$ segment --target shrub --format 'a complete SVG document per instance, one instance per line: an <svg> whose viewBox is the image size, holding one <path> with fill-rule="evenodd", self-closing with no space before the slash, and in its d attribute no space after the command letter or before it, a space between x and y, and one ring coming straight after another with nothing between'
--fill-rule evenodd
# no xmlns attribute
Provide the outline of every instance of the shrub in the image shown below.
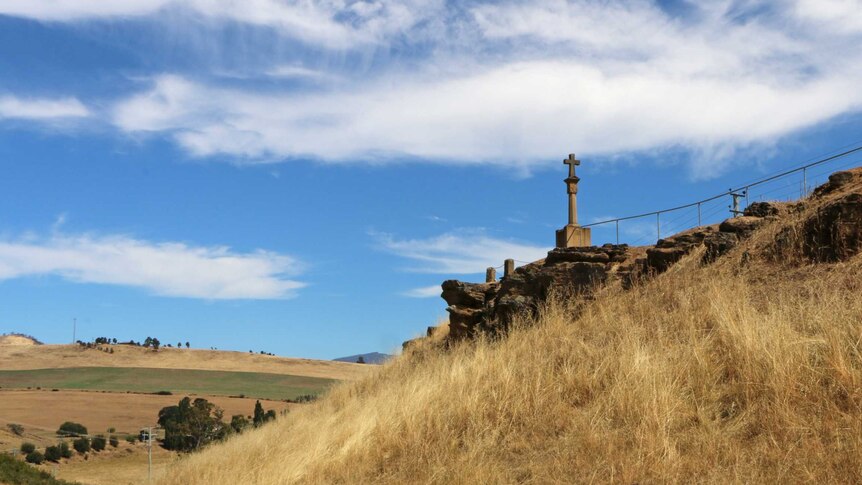
<svg viewBox="0 0 862 485"><path fill-rule="evenodd" d="M133 435L126 435L125 438L125 440L131 444L134 444L137 440L138 439L137 436Z"/></svg>
<svg viewBox="0 0 862 485"><path fill-rule="evenodd" d="M58 435L69 436L79 436L88 434L87 428L84 426L78 423L68 421L61 424L57 433Z"/></svg>
<svg viewBox="0 0 862 485"><path fill-rule="evenodd" d="M233 430L238 433L242 432L246 428L250 425L249 421L244 415L238 414L240 415L233 415L231 419L230 425Z"/></svg>
<svg viewBox="0 0 862 485"><path fill-rule="evenodd" d="M28 453L25 459L28 463L37 464L41 464L44 462L45 458L43 454L37 451L32 452Z"/></svg>
<svg viewBox="0 0 862 485"><path fill-rule="evenodd" d="M159 395L172 395L172 392L170 391L162 390L160 391L155 392L152 394Z"/></svg>
<svg viewBox="0 0 862 485"><path fill-rule="evenodd" d="M104 450L107 444L107 441L104 436L97 436L92 439L91 444L92 449L97 452Z"/></svg>
<svg viewBox="0 0 862 485"><path fill-rule="evenodd" d="M32 453L36 448L34 444L27 442L25 442L21 444L20 449L22 453L27 454Z"/></svg>
<svg viewBox="0 0 862 485"><path fill-rule="evenodd" d="M18 436L22 436L24 431L24 427L22 425L14 423L9 423L8 425L7 423L7 428L14 434Z"/></svg>
<svg viewBox="0 0 862 485"><path fill-rule="evenodd" d="M88 452L91 448L89 439L85 437L81 437L73 441L73 446L75 450L79 453L84 454Z"/></svg>
<svg viewBox="0 0 862 485"><path fill-rule="evenodd" d="M119 443L119 441L116 436L110 436L109 440L109 444L113 447L115 448L118 447Z"/></svg>
<svg viewBox="0 0 862 485"><path fill-rule="evenodd" d="M44 458L49 461L58 462L62 456L59 446L54 446L49 446L45 448Z"/></svg>
<svg viewBox="0 0 862 485"><path fill-rule="evenodd" d="M72 456L72 451L67 442L61 442L58 446L60 451L61 457L64 458L71 458Z"/></svg>

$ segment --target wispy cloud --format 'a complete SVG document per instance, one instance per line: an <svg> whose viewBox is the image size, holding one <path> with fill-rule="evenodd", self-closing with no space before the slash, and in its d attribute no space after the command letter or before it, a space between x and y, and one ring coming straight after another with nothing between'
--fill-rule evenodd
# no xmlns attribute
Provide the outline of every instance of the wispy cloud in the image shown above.
<svg viewBox="0 0 862 485"><path fill-rule="evenodd" d="M526 170L577 149L587 157L686 149L696 176L717 176L740 149L766 146L781 137L862 108L862 52L858 48L862 27L857 0L777 0L773 2L685 2L684 15L649 1L538 0L533 2L335 1L251 0L160 0L35 2L28 0L9 0L0 4L0 13L52 21L138 17L167 22L181 14L248 24L250 28L272 30L315 46L311 49L293 46L296 57L283 56L253 70L277 78L263 91L257 78L224 83L204 75L187 76L154 72L151 85L114 103L109 115L116 128L131 134L150 133L170 137L193 157L227 155L240 164L305 158L328 162L428 161L452 164L494 164ZM333 53L311 69L303 61L319 57L320 47L352 51L362 49L362 62L344 59L351 54ZM833 22L841 28L824 29Z"/></svg>
<svg viewBox="0 0 862 485"><path fill-rule="evenodd" d="M399 256L419 263L418 265L409 267L410 271L435 274L474 274L484 272L487 268L500 266L508 258L524 261L532 261L544 258L550 248L517 241L493 238L478 230L470 230L443 234L438 236L424 239L396 239L390 234L372 233L380 247Z"/></svg>
<svg viewBox="0 0 862 485"><path fill-rule="evenodd" d="M166 242L158 243L122 236L67 235L55 233L51 237L0 241L0 280L43 275L56 275L73 282L129 286L146 289L158 295L219 300L224 299L278 299L292 297L305 284L289 278L301 273L302 263L291 256L265 251L238 253L226 247L193 246L184 243Z"/></svg>
<svg viewBox="0 0 862 485"><path fill-rule="evenodd" d="M403 292L402 295L403 296L414 298L427 298L438 297L442 294L441 285L433 285L431 286L416 288Z"/></svg>
<svg viewBox="0 0 862 485"><path fill-rule="evenodd" d="M126 19L132 17L154 17L160 14L179 15L185 14L205 19L228 21L275 29L280 33L308 43L331 48L346 49L369 43L378 43L387 37L405 31L435 11L443 1L412 0L402 1L385 0L345 2L334 0L313 1L291 0L126 0L119 1L85 0L38 1L28 0L4 0L0 5L0 14L16 16L46 21L64 22L97 19Z"/></svg>
<svg viewBox="0 0 862 485"><path fill-rule="evenodd" d="M76 98L41 99L35 98L21 98L7 95L0 97L0 118L20 119L40 121L46 121L60 119L88 117L91 112Z"/></svg>

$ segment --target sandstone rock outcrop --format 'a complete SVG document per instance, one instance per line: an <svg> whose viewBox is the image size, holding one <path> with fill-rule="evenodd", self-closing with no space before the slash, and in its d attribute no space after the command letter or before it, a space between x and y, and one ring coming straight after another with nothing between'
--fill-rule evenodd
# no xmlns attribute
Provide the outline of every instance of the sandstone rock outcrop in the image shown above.
<svg viewBox="0 0 862 485"><path fill-rule="evenodd" d="M543 301L555 290L587 302L599 286L618 282L626 289L640 280L663 272L697 248L704 247L702 262L707 265L728 253L743 240L749 237L766 222L806 208L807 201L796 204L757 202L745 209L743 216L729 219L719 224L692 229L661 240L651 247L631 247L626 244L552 249L545 259L520 267L499 282L473 284L450 279L442 284L442 296L447 303L450 320L448 339L455 340L467 338L479 332L504 332L518 313L534 313ZM826 262L843 260L862 251L862 168L833 174L827 183L814 190L812 197L820 202L818 209L798 226L779 233L774 242L776 246L792 244L801 245L801 253L813 261Z"/></svg>

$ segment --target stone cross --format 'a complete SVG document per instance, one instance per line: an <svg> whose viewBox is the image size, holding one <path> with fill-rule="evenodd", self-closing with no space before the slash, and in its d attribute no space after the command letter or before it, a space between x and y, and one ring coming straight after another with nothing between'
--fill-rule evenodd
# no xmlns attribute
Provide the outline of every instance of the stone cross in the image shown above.
<svg viewBox="0 0 862 485"><path fill-rule="evenodd" d="M580 165L580 160L576 159L575 154L569 154L568 158L563 160L564 164L569 166L569 176L565 181L567 185L568 200L569 204L568 211L568 225L578 226L577 217L577 202L576 198L577 192L577 186L579 179L575 174L575 167Z"/></svg>
<svg viewBox="0 0 862 485"><path fill-rule="evenodd" d="M577 247L587 247L591 245L591 229L588 227L582 227L578 225L577 211L577 202L578 184L580 179L576 175L575 168L581 164L574 154L569 154L567 158L563 160L564 164L569 166L569 171L568 176L564 181L567 187L568 203L568 223L562 228L556 231L556 247L560 248Z"/></svg>
<svg viewBox="0 0 862 485"><path fill-rule="evenodd" d="M567 159L563 160L564 164L569 166L569 178L575 178L575 167L580 165L581 161L576 159L575 154L569 154Z"/></svg>

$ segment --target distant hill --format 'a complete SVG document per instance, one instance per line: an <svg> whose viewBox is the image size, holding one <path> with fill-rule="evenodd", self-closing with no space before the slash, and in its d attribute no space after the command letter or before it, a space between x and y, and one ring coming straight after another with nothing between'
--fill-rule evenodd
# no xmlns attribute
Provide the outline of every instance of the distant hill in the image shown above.
<svg viewBox="0 0 862 485"><path fill-rule="evenodd" d="M370 353L360 354L349 356L333 359L333 361L344 362L356 363L361 356L366 364L382 364L384 363L393 356L389 354L374 352Z"/></svg>
<svg viewBox="0 0 862 485"><path fill-rule="evenodd" d="M195 349L162 348L157 352L141 347L125 345L101 345L105 349L110 348L114 351L110 353L95 348L87 349L77 345L0 345L0 369L9 370L53 369L79 367L102 367L213 370L220 371L283 374L341 380L354 380L366 375L369 370L366 366L332 361L281 357L230 351ZM0 338L9 339L9 335Z"/></svg>
<svg viewBox="0 0 862 485"><path fill-rule="evenodd" d="M25 334L17 333L10 333L6 334L0 334L0 345L12 345L17 346L42 345L43 343L34 337Z"/></svg>

